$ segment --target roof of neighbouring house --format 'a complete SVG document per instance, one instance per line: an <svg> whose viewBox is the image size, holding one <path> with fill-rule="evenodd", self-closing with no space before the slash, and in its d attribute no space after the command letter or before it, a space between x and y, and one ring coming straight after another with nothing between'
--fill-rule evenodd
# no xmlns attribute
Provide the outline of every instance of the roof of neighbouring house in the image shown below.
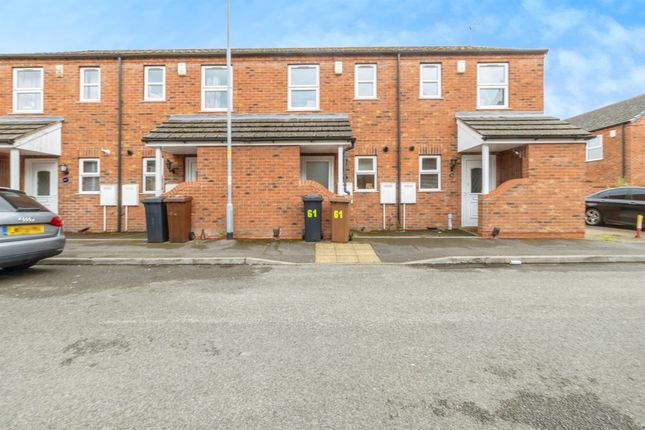
<svg viewBox="0 0 645 430"><path fill-rule="evenodd" d="M232 137L235 142L308 141L337 141L353 139L352 131L348 116L341 114L323 114L319 115L232 115ZM168 120L162 123L141 139L145 142L226 142L227 136L226 117L222 115L173 115Z"/></svg>
<svg viewBox="0 0 645 430"><path fill-rule="evenodd" d="M16 140L29 135L60 121L59 119L9 119L0 118L0 143L5 144L13 144Z"/></svg>
<svg viewBox="0 0 645 430"><path fill-rule="evenodd" d="M403 46L401 47L347 47L293 48L241 48L232 50L232 55L237 56L308 56L331 55L377 55L388 54L392 55L401 54L439 55L449 54L456 55L483 55L488 54L495 55L536 54L545 55L549 50L537 48L502 48L475 46ZM125 58L176 57L201 57L224 56L226 52L224 49L151 49L149 50L97 50L27 53L8 53L0 54L0 59L5 58L114 58L121 57Z"/></svg>
<svg viewBox="0 0 645 430"><path fill-rule="evenodd" d="M597 109L591 111L583 114L572 117L566 120L586 130L591 131L597 130L632 121L645 114L645 93L638 96Z"/></svg>
<svg viewBox="0 0 645 430"><path fill-rule="evenodd" d="M561 138L572 139L588 139L594 136L588 132L567 122L554 117L541 114L529 113L511 113L507 114L493 113L486 114L480 113L457 113L456 117L472 129L482 136L483 140L507 140L520 139L524 140L537 139L557 139Z"/></svg>

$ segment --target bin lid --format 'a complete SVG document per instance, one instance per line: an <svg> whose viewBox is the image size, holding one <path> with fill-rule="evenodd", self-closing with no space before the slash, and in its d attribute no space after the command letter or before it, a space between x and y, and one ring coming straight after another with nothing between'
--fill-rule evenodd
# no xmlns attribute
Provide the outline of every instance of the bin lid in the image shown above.
<svg viewBox="0 0 645 430"><path fill-rule="evenodd" d="M303 196L303 201L306 202L321 202L323 201L323 197L321 195L313 194L311 195L307 195Z"/></svg>
<svg viewBox="0 0 645 430"><path fill-rule="evenodd" d="M175 196L170 196L163 199L167 203L180 203L189 202L193 200L192 196L177 195Z"/></svg>
<svg viewBox="0 0 645 430"><path fill-rule="evenodd" d="M352 199L352 197L350 196L341 196L337 195L330 198L330 200L331 203L351 203Z"/></svg>
<svg viewBox="0 0 645 430"><path fill-rule="evenodd" d="M163 203L164 202L164 198L162 197L148 197L150 198L146 198L141 201L145 204L159 203Z"/></svg>

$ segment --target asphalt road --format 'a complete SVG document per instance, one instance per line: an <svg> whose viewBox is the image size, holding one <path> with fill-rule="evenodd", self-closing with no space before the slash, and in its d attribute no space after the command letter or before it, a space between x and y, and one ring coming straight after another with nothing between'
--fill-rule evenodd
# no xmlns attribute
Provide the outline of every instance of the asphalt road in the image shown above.
<svg viewBox="0 0 645 430"><path fill-rule="evenodd" d="M480 429L571 430L643 429L645 415L645 266L628 265L537 267L444 270L390 266L353 266L337 267L308 265L291 267L66 267L44 266L17 275L0 275L0 429L74 428L371 429Z"/></svg>

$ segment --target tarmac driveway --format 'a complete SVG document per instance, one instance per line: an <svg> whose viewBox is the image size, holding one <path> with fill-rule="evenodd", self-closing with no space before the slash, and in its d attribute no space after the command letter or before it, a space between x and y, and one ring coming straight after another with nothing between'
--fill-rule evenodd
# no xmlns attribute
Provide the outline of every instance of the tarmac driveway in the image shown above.
<svg viewBox="0 0 645 430"><path fill-rule="evenodd" d="M645 267L636 265L514 267L510 268L442 270L393 266L338 266L306 265L266 267L78 267L42 266L17 275L0 274L0 428L227 428L289 429L312 428L547 429L626 430L641 429L645 419L645 336Z"/></svg>

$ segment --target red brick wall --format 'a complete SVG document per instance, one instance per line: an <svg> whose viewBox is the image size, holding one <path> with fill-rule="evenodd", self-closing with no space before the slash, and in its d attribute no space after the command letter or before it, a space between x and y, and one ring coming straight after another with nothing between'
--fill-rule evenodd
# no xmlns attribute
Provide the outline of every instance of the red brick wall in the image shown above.
<svg viewBox="0 0 645 430"><path fill-rule="evenodd" d="M593 134L603 136L603 159L596 161L585 161L585 192L587 195L606 188L620 185L623 176L622 169L622 137L623 129L621 124L604 129L594 131ZM612 129L616 131L616 137L610 137L609 134Z"/></svg>
<svg viewBox="0 0 645 430"><path fill-rule="evenodd" d="M407 207L407 228L446 227L449 212L454 214L455 225L460 225L460 169L450 172L450 158L457 156L455 112L476 111L476 66L478 62L509 62L509 108L518 111L543 111L543 55L477 56L455 56L403 56L401 61L402 181L418 182L418 158L420 154L437 154L442 156L441 192L418 192L416 204ZM234 113L287 113L287 64L320 63L321 113L348 113L356 139L356 148L347 154L347 182L354 182L353 156L376 153L378 157L378 182L396 182L396 56L305 56L301 57L234 57ZM41 65L45 70L45 115L61 115L65 117L63 128L63 154L59 161L71 167L70 183L59 183L60 211L69 230L90 227L93 231L102 229L103 215L98 196L78 195L78 157L99 157L101 161L101 183L116 183L117 103L116 59L17 59L0 61L0 115L10 115L12 108L12 67ZM225 63L223 57L211 58L124 59L123 97L123 183L142 183L142 157L153 156L153 152L142 144L141 137L171 114L197 114L201 108L201 65ZM382 229L382 213L378 193L356 193L354 199L352 227L367 230ZM354 100L354 65L358 63L378 63L378 100ZM442 64L442 100L419 99L419 67L422 62ZM143 69L145 65L166 65L166 102L143 102L144 84ZM101 66L102 91L100 103L79 103L79 66ZM143 206L130 209L129 224L131 231L144 229ZM387 209L387 228L396 228L396 208L391 204ZM116 209L108 210L108 230L116 229ZM187 63L187 76L178 76L176 65L181 62ZM466 60L466 73L456 74L457 60ZM333 74L336 60L344 62L343 75ZM64 64L64 75L56 78L54 70L57 64ZM181 171L174 179L166 169L166 183L181 180ZM169 157L178 165L183 166L182 157ZM104 154L100 149L111 149L111 155ZM299 175L298 162L291 165Z"/></svg>
<svg viewBox="0 0 645 430"><path fill-rule="evenodd" d="M633 122L625 126L627 161L626 165L627 169L627 179L630 184L635 185L645 186L645 115Z"/></svg>
<svg viewBox="0 0 645 430"><path fill-rule="evenodd" d="M585 144L538 144L526 146L527 162L527 176L506 181L488 195L480 196L479 203L479 234L489 237L494 227L499 227L501 231L500 237L511 238L584 238L584 199L585 187L583 183L585 150Z"/></svg>
<svg viewBox="0 0 645 430"><path fill-rule="evenodd" d="M323 196L323 231L326 238L330 236L330 213L329 198L334 195L320 184L310 181L300 182L300 155L299 148L295 146L282 146L278 147L262 146L260 147L238 147L234 148L235 160L233 167L233 195L235 236L239 238L272 237L274 227L281 227L281 238L290 239L301 239L304 226L304 218L302 196L309 194L319 194ZM193 197L193 230L199 238L202 229L207 237L217 237L224 236L226 232L227 178L226 149L221 147L203 147L198 150L197 167L199 179L195 182L181 184L166 195L189 195Z"/></svg>

